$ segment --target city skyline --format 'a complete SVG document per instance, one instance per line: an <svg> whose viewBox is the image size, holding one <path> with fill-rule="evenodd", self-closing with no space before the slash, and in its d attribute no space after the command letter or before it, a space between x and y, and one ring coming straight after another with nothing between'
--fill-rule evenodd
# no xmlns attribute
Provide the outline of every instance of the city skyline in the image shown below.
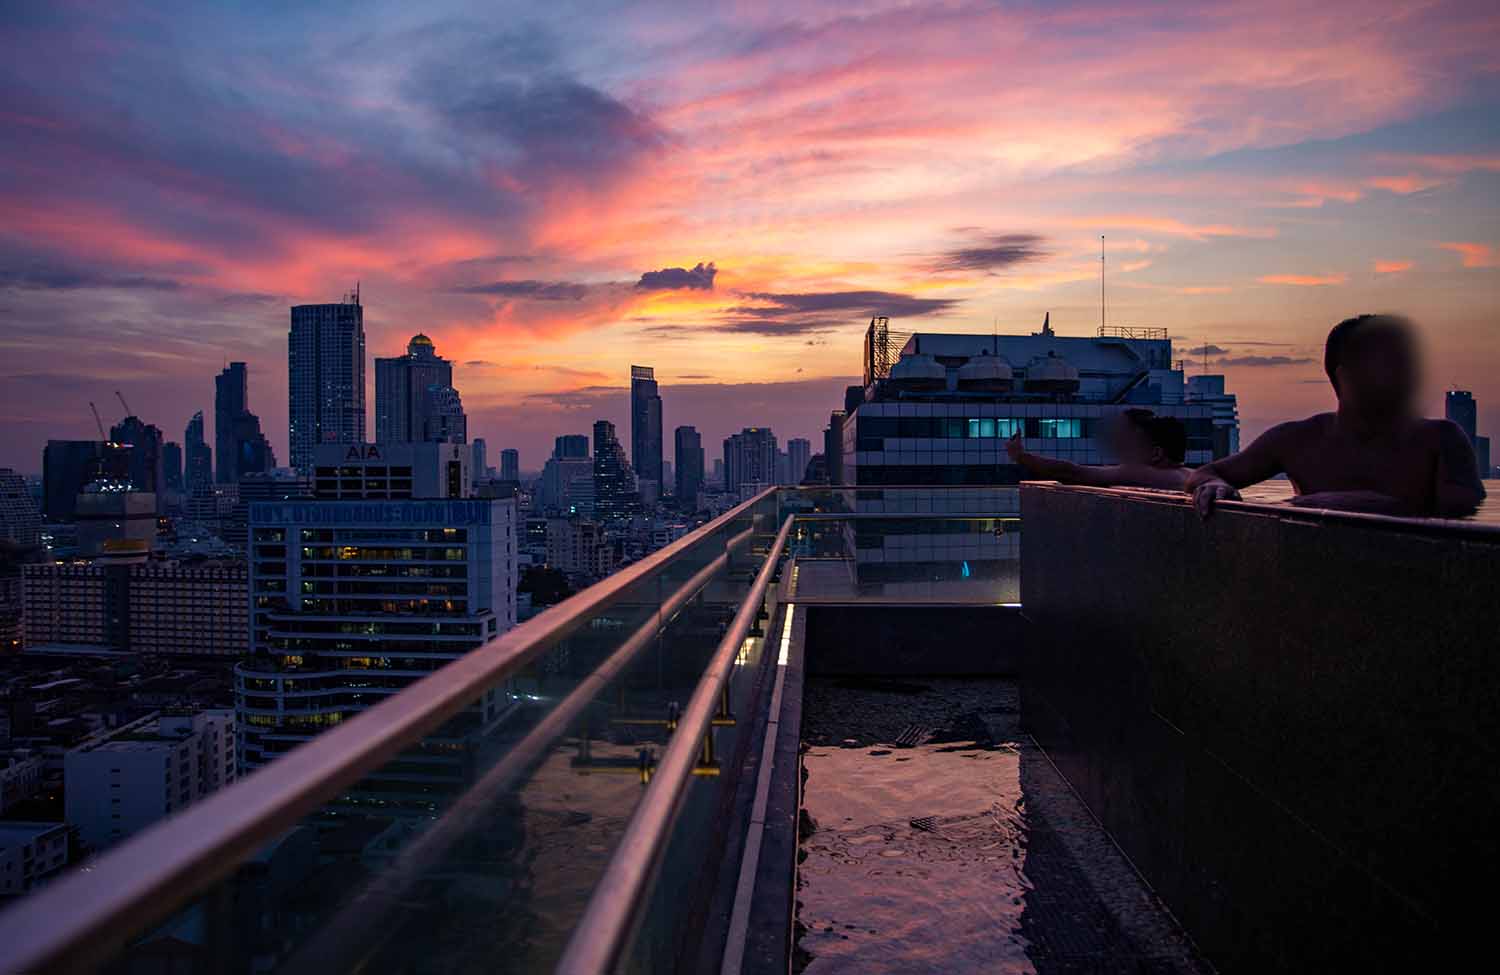
<svg viewBox="0 0 1500 975"><path fill-rule="evenodd" d="M529 470L546 458L551 438L605 418L627 430L630 362L651 362L679 405L664 404L663 430L692 422L712 444L748 422L816 440L826 408L855 374L858 334L875 312L908 329L1026 332L1050 311L1059 334L1088 335L1099 321L1099 235L1108 259L1105 317L1112 323L1166 326L1185 358L1226 374L1241 398L1247 440L1267 425L1332 403L1317 358L1328 327L1354 312L1391 309L1412 314L1431 339L1428 414L1440 415L1445 387L1473 389L1483 430L1500 427L1493 315L1500 295L1500 245L1493 218L1500 181L1497 93L1487 42L1500 16L1482 4L1329 3L1314 11L1252 7L1160 14L1107 4L985 8L871 4L823 12L776 4L700 12L692 21L650 4L605 19L546 9L519 26L487 26L456 5L366 11L353 38L336 11L302 11L271 23L248 11L38 8L6 34L7 119L0 275L9 327L0 393L0 464L34 471L45 439L92 437L88 404L121 389L160 428L174 430L211 401L208 379L229 359L256 374L256 406L278 458L292 458L283 436L285 307L330 301L357 279L367 291L369 356L396 356L414 331L433 335L456 364L473 433L518 447ZM64 52L90 49L84 69Z"/></svg>

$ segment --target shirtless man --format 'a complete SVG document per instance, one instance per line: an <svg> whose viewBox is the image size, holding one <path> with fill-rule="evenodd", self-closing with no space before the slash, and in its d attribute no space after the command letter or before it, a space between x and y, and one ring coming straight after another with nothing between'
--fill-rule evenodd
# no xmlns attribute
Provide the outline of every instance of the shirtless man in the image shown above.
<svg viewBox="0 0 1500 975"><path fill-rule="evenodd" d="M1297 491L1294 505L1408 516L1459 517L1472 514L1485 496L1473 449L1463 431L1450 421L1421 418L1415 411L1421 373L1416 339L1410 322L1395 315L1364 315L1338 323L1327 337L1324 365L1338 400L1338 411L1274 426L1240 453L1198 469L1186 485L1200 514L1207 517L1219 499L1239 499L1238 489L1286 473Z"/></svg>
<svg viewBox="0 0 1500 975"><path fill-rule="evenodd" d="M1125 486L1180 490L1184 489L1191 471L1183 465L1186 447L1186 431L1182 423L1174 418L1156 416L1148 410L1132 409L1120 415L1112 431L1111 441L1119 463L1112 465L1079 465L1066 461L1036 455L1024 450L1019 432L1007 442L1007 451L1012 461L1036 478L1054 480L1064 483L1098 486Z"/></svg>

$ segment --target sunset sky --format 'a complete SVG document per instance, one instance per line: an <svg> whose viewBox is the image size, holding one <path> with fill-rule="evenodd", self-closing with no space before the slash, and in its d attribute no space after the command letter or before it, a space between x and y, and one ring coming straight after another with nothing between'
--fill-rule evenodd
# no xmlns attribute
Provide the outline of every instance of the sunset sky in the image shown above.
<svg viewBox="0 0 1500 975"><path fill-rule="evenodd" d="M633 3L148 3L105 1L0 4L0 464L37 472L45 439L96 437L88 401L118 420L117 390L176 441L194 409L212 418L213 377L227 359L250 363L250 400L285 465L288 305L333 300L361 281L370 356L397 354L419 329L452 361L475 435L539 468L554 437L611 418L626 432L629 364L656 366L667 428L696 423L712 458L730 428L758 424L814 440L859 368L861 333L874 313L903 330L1032 332L1049 310L1059 334L1091 334L1099 322L1099 235L1106 237L1110 323L1167 326L1182 356L1229 376L1247 434L1332 403L1318 358L1327 328L1348 314L1395 309L1415 316L1429 337L1433 410L1449 385L1472 389L1481 402L1480 432L1500 432L1500 4L1324 0L1319 3Z"/></svg>

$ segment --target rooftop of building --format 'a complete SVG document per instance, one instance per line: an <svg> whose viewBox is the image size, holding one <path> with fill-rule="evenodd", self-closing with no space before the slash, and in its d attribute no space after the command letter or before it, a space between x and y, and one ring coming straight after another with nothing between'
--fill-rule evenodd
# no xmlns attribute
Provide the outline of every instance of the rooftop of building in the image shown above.
<svg viewBox="0 0 1500 975"><path fill-rule="evenodd" d="M65 831L69 828L66 823L48 822L0 821L0 850L34 841L49 834L61 831Z"/></svg>

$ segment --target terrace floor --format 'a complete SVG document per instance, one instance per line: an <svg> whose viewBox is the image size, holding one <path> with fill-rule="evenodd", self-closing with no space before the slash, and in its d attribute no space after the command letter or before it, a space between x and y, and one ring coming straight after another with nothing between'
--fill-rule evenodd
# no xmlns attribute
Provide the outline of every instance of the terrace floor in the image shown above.
<svg viewBox="0 0 1500 975"><path fill-rule="evenodd" d="M1211 970L1034 743L1018 731L1019 695L1013 680L813 678L806 684L803 718L805 785L801 831L795 971L816 975L836 973L982 972L1111 975L1119 973L1197 973Z"/></svg>

